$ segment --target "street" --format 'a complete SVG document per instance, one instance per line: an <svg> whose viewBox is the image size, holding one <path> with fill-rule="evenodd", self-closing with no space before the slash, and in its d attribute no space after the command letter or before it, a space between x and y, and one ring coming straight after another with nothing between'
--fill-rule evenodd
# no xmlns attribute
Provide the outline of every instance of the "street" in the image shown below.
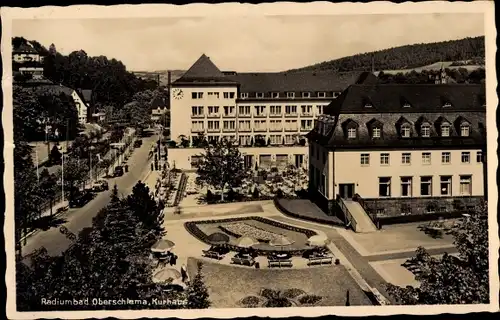
<svg viewBox="0 0 500 320"><path fill-rule="evenodd" d="M150 163L148 156L151 144L157 139L157 135L143 138L143 143L141 147L134 150L134 151L128 160L129 172L120 177L108 179L109 187L109 191L98 193L94 199L81 208L76 209L72 209L58 218L66 221L60 225L53 227L46 231L41 231L27 239L27 243L22 250L23 256L25 257L40 247L45 247L50 255L55 255L59 254L67 248L69 244L69 240L64 235L59 232L59 227L64 226L76 235L84 228L92 226L92 219L96 216L98 212L108 204L110 200L110 194L115 184L118 186L119 196L123 197L127 195L131 192L134 185L140 180L144 181L150 170Z"/></svg>

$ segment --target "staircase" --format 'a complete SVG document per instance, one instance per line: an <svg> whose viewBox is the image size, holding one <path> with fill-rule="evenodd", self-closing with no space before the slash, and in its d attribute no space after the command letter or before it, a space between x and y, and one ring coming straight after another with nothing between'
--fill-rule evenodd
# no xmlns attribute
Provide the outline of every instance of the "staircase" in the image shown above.
<svg viewBox="0 0 500 320"><path fill-rule="evenodd" d="M187 175L183 172L180 179L179 185L174 201L173 205L174 207L178 206L182 199L183 199L187 183Z"/></svg>
<svg viewBox="0 0 500 320"><path fill-rule="evenodd" d="M371 219L361 205L356 201L339 198L338 200L339 204L347 219L350 223L352 227L355 232L364 233L372 232L377 231L377 228Z"/></svg>

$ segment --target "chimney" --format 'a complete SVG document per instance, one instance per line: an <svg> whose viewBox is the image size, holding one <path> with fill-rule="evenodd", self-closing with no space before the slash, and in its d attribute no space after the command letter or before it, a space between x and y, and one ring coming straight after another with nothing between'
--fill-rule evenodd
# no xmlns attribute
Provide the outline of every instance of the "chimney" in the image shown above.
<svg viewBox="0 0 500 320"><path fill-rule="evenodd" d="M171 82L171 71L167 71L167 84L168 88L170 88Z"/></svg>

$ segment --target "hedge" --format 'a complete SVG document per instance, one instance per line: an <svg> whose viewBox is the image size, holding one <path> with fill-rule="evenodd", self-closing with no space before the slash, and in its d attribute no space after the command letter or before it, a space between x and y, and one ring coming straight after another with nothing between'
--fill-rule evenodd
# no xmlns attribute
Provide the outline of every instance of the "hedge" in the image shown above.
<svg viewBox="0 0 500 320"><path fill-rule="evenodd" d="M321 217L314 217L302 215L292 212L287 209L283 206L281 204L278 198L274 198L274 203L277 209L285 215L294 218L313 222L323 224L334 226L344 227L344 223L334 221L320 218Z"/></svg>
<svg viewBox="0 0 500 320"><path fill-rule="evenodd" d="M400 224L404 223L421 222L426 221L437 220L440 218L451 219L455 218L459 218L463 216L463 212L438 212L436 213L431 213L416 215L395 216L387 217L379 217L378 219L380 222L381 226L385 225Z"/></svg>
<svg viewBox="0 0 500 320"><path fill-rule="evenodd" d="M317 234L315 231L310 230L281 223L260 217L255 216L253 217L231 218L216 220L212 220L192 221L184 223L186 230L193 236L205 243L211 245L219 245L218 243L211 242L206 234L198 228L197 224L221 223L251 220L258 221L269 225L296 232L302 233L309 238ZM293 256L299 255L301 256L305 251L311 248L305 248L303 249L285 250L287 249L280 250L278 249L274 250L254 249L258 255L266 255L272 252L281 252L285 251ZM233 251L238 251L243 248L228 243L220 245Z"/></svg>

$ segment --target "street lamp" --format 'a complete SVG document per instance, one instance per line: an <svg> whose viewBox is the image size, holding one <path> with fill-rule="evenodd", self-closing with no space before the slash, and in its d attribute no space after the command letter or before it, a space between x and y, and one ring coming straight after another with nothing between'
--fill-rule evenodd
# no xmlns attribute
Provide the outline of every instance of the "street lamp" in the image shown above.
<svg viewBox="0 0 500 320"><path fill-rule="evenodd" d="M90 173L89 171L90 178L90 182L92 186L93 179L92 170L92 150L95 150L95 148L92 144L89 148L89 167Z"/></svg>

